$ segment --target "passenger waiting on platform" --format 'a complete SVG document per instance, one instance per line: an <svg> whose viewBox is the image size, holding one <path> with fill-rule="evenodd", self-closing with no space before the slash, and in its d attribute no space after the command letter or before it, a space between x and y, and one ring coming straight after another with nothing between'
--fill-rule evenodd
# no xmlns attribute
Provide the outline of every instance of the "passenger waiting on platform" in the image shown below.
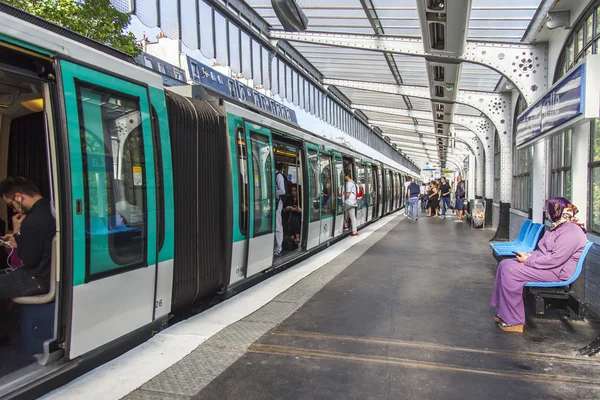
<svg viewBox="0 0 600 400"><path fill-rule="evenodd" d="M424 213L426 211L427 207L428 195L428 191L429 189L426 183L422 183L420 187L420 203L421 211Z"/></svg>
<svg viewBox="0 0 600 400"><path fill-rule="evenodd" d="M0 182L0 192L5 202L17 215L13 220L13 232L2 237L1 245L9 250L18 249L23 266L9 273L0 274L0 299L9 299L24 296L31 296L48 293L50 286L52 243L56 230L55 220L52 213L50 200L42 197L34 183L27 179L20 177L9 177ZM0 314L0 337L7 334L1 330L6 329Z"/></svg>
<svg viewBox="0 0 600 400"><path fill-rule="evenodd" d="M345 221L349 221L351 224L352 232L349 236L358 236L357 232L356 219L357 197L358 189L356 183L350 178L350 173L347 169L344 174L345 184L344 206L345 212Z"/></svg>
<svg viewBox="0 0 600 400"><path fill-rule="evenodd" d="M291 190L291 195L286 201L284 205L282 216L289 230L295 237L295 242L296 244L300 243L301 223L301 207L299 206L299 202L297 194L297 187L293 186Z"/></svg>
<svg viewBox="0 0 600 400"><path fill-rule="evenodd" d="M418 200L420 192L420 187L415 182L411 182L410 176L408 179L410 183L407 189L407 194L409 199L408 202L408 219L412 219L414 215L415 220L418 220Z"/></svg>
<svg viewBox="0 0 600 400"><path fill-rule="evenodd" d="M584 225L575 216L579 210L566 199L558 197L547 201L546 210L546 218L552 222L550 229L538 244L538 249L530 254L518 253L516 259L503 260L498 266L491 302L491 306L497 309L497 313L494 319L502 331L523 333L525 321L525 313L523 299L524 284L528 282L548 282L565 281L571 278L575 271L578 261L587 242Z"/></svg>
<svg viewBox="0 0 600 400"><path fill-rule="evenodd" d="M432 217L434 212L436 217L438 216L439 208L439 192L437 184L434 180L431 184L431 192L429 196L429 200L428 204L429 212L427 216Z"/></svg>
<svg viewBox="0 0 600 400"><path fill-rule="evenodd" d="M441 183L439 188L441 205L442 219L446 219L446 213L448 209L450 206L450 186L447 182L446 178L442 176L441 181Z"/></svg>
<svg viewBox="0 0 600 400"><path fill-rule="evenodd" d="M463 180L462 181L462 176L458 175L455 192L455 206L458 219L453 222L462 222L463 211L464 207L464 200L466 192L465 189L465 184Z"/></svg>

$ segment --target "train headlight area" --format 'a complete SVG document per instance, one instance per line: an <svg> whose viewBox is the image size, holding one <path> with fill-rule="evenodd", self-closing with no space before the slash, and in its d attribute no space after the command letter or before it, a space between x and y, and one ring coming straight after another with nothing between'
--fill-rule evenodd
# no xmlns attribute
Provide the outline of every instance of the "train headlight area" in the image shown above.
<svg viewBox="0 0 600 400"><path fill-rule="evenodd" d="M165 29L157 42L144 43L148 64L0 2L0 178L25 177L27 184L3 196L7 207L0 207L0 233L8 234L0 260L0 398L157 398L506 398L595 398L600 387L598 372L600 296L598 255L600 162L600 82L599 78L600 0L561 3L560 17L567 29L558 29L556 4L545 0L525 0L492 7L474 0L419 0L404 6L367 1L332 4L253 0L222 2L203 0L178 18L111 0L119 9L133 13L137 22ZM497 261L526 258L516 250L543 251L562 224L585 224L586 251L564 263L578 264L579 277L548 282L524 282L514 296L525 322L511 325L489 306L494 284L510 278ZM56 232L44 235L20 221L34 220L35 206L26 201L39 196L50 209ZM549 198L565 198L577 207L576 222L568 212L553 220ZM149 69L157 61L174 65L169 69ZM175 43L178 57L166 61L168 50ZM437 199L448 189L450 202Z"/></svg>

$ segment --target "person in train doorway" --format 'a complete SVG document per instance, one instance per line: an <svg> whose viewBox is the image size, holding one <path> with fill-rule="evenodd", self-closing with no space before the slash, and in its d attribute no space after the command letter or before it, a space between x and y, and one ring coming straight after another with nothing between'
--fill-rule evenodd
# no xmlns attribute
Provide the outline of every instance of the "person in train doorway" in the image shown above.
<svg viewBox="0 0 600 400"><path fill-rule="evenodd" d="M18 249L23 266L11 272L0 274L0 301L17 297L38 295L48 293L50 286L52 243L56 230L56 224L53 214L50 200L42 196L34 183L24 177L9 177L0 182L0 194L6 203L15 213L12 233L3 236L1 244L10 252ZM7 343L8 330L5 323L0 322L0 343Z"/></svg>
<svg viewBox="0 0 600 400"><path fill-rule="evenodd" d="M351 179L351 175L349 170L345 170L344 177L345 181L345 185L344 206L346 215L345 220L349 219L352 226L352 233L350 233L350 236L358 236L357 231L356 217L357 199L358 188L355 182Z"/></svg>
<svg viewBox="0 0 600 400"><path fill-rule="evenodd" d="M450 206L450 198L451 190L450 186L447 182L446 178L442 176L441 180L440 189L440 197L442 212L442 219L446 219L446 212Z"/></svg>
<svg viewBox="0 0 600 400"><path fill-rule="evenodd" d="M457 178L457 182L455 192L455 206L458 219L453 222L463 222L462 218L463 216L464 201L465 195L465 184L463 180L462 181L462 176L458 175Z"/></svg>
<svg viewBox="0 0 600 400"><path fill-rule="evenodd" d="M420 191L419 185L412 181L411 177L407 178L410 183L407 189L408 197L408 219L412 219L414 217L418 221L418 202Z"/></svg>
<svg viewBox="0 0 600 400"><path fill-rule="evenodd" d="M276 196L277 200L276 207L276 222L275 241L276 239L274 254L275 256L279 256L281 254L283 243L283 231L282 214L283 206L288 189L288 185L285 178L283 174L283 165L280 163L276 163Z"/></svg>

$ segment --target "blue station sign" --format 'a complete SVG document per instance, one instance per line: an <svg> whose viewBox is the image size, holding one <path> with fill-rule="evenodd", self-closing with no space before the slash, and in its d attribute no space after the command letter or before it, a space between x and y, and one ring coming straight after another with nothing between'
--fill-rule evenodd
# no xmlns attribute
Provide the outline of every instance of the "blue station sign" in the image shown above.
<svg viewBox="0 0 600 400"><path fill-rule="evenodd" d="M298 125L298 121L294 110L275 100L266 96L255 89L238 81L218 72L211 68L195 60L190 60L187 62L195 65L189 70L199 70L198 76L193 76L193 80L206 87L227 97L233 98L244 103L252 105L278 117Z"/></svg>
<svg viewBox="0 0 600 400"><path fill-rule="evenodd" d="M585 62L577 66L558 82L543 96L521 114L517 119L516 146L522 147L547 134L558 131L569 123L582 118L598 118L599 95L598 80L594 75L594 65L598 63L598 58L594 56L588 56Z"/></svg>

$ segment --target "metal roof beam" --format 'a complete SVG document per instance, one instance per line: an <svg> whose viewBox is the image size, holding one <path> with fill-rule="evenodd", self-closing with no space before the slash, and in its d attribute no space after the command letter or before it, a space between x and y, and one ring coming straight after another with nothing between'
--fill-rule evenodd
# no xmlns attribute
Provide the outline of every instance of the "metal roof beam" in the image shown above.
<svg viewBox="0 0 600 400"><path fill-rule="evenodd" d="M439 55L434 56L424 52L423 43L421 39L407 37L340 34L329 33L305 32L296 33L271 30L270 37L274 39L311 43L323 45L402 54L421 57L442 62L466 62L480 64L497 71L511 81L524 97L528 104L532 104L536 100L546 91L548 71L547 44L534 44L503 42L487 42L467 41L464 54L458 57Z"/></svg>

